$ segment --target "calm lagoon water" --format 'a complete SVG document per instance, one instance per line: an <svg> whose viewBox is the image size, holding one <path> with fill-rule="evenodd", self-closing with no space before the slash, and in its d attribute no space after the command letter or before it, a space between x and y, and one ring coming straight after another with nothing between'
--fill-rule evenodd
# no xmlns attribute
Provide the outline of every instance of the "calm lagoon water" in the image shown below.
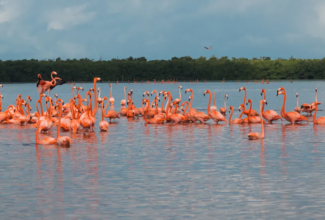
<svg viewBox="0 0 325 220"><path fill-rule="evenodd" d="M71 136L73 143L69 149L52 146L36 146L35 141L35 129L30 125L23 127L12 125L0 125L0 219L202 219L285 219L323 219L325 214L325 126L314 126L312 122L307 125L289 125L285 122L277 122L265 125L266 139L256 141L247 141L247 133L261 130L260 125L216 125L211 122L204 124L184 124L145 125L143 118L135 119L122 118L115 123L111 123L107 133L99 133L98 124L102 116L98 113L95 132L88 138L83 138L82 133ZM193 107L206 112L208 99L203 93L206 88L216 92L216 103L219 109L223 104L223 97L226 92L229 96L226 106L233 105L236 110L243 100L244 93L237 90L242 86L247 87L247 98L252 98L254 110L258 110L261 89L265 87L267 94L267 109L273 109L279 112L284 96L276 96L276 89L282 86L286 88L288 97L286 111L292 111L296 104L295 94L299 91L300 103L311 103L314 99L315 87L318 87L318 101L323 102L325 81L296 82L280 82L267 84L241 83L234 82L197 84L180 83L183 87L182 100L188 99L189 94L184 93L185 89L192 88L194 92ZM120 110L119 103L124 96L123 86L134 90L134 104L140 106L143 91L162 90L170 90L174 98L178 97L178 85L172 84L123 84L113 85L113 95L116 101L115 110ZM18 93L32 96L33 112L38 96L34 82L33 84L6 84L0 89L4 108L14 103ZM56 93L66 102L72 97L71 85L63 85L55 88L50 94ZM102 95L109 96L109 88L107 83L97 83L102 89ZM87 83L83 85L86 92L93 84ZM324 112L319 110L318 117L323 116ZM234 117L238 117L239 112L235 110ZM51 135L55 136L55 127Z"/></svg>

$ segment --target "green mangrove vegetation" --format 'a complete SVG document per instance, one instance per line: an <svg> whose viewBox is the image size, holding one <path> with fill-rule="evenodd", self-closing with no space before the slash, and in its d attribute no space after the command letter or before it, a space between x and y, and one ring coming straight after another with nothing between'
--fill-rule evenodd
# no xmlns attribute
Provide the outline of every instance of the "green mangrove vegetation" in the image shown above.
<svg viewBox="0 0 325 220"><path fill-rule="evenodd" d="M209 58L203 57L194 59L189 56L183 57L174 57L169 60L148 60L144 57L136 58L130 57L126 59L98 60L91 60L86 58L77 60L73 59L62 60L58 58L54 60L38 60L34 59L28 60L12 60L0 61L0 68L1 82L35 82L39 72L45 80L50 79L50 72L56 71L59 77L67 81L91 81L95 75L105 80L131 81L148 80L152 81L153 79L160 80L176 79L180 81L197 79L202 80L221 80L224 78L227 80L239 80L268 79L272 80L291 79L325 79L325 58L321 59L297 59L292 57L288 59L277 58L273 60L269 57L263 57L250 59L244 58L232 58L224 57L218 58L214 56Z"/></svg>

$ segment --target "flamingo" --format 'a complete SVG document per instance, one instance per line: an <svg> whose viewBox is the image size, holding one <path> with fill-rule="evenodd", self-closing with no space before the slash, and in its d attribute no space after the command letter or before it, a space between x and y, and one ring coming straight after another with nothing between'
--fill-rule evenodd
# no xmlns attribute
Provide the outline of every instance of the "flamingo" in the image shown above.
<svg viewBox="0 0 325 220"><path fill-rule="evenodd" d="M69 146L71 145L71 139L67 136L60 136L61 120L63 112L62 104L59 101L58 105L59 115L59 119L57 131L57 145L62 146L70 147Z"/></svg>
<svg viewBox="0 0 325 220"><path fill-rule="evenodd" d="M51 137L47 137L41 140L39 140L38 136L40 132L40 126L41 122L39 114L38 117L38 122L35 124L37 125L35 138L36 144L45 145L52 145L57 144L57 139Z"/></svg>
<svg viewBox="0 0 325 220"><path fill-rule="evenodd" d="M81 125L80 124L80 118L79 120L80 113L79 115L80 110L77 110L80 109L80 105L81 101L80 104L79 102L78 109L73 107L75 106L74 105L73 100L71 100L71 110L70 110L72 113L72 119L70 123L70 129L72 132L73 133L77 133L77 132ZM77 117L75 114L76 110L77 112Z"/></svg>
<svg viewBox="0 0 325 220"><path fill-rule="evenodd" d="M213 48L212 47L212 46L208 47L203 47L206 49L208 50Z"/></svg>
<svg viewBox="0 0 325 220"><path fill-rule="evenodd" d="M246 104L247 106L249 102L250 103L250 107L248 115L248 123L262 123L262 121L263 121L261 117L255 116L251 116L252 107L252 103L251 99L248 99L247 103Z"/></svg>
<svg viewBox="0 0 325 220"><path fill-rule="evenodd" d="M262 105L266 104L268 102L265 100L261 100L260 103L260 115L261 127L262 133L249 133L247 136L249 140L264 139L264 126L262 116Z"/></svg>
<svg viewBox="0 0 325 220"><path fill-rule="evenodd" d="M229 113L231 112L230 116L229 117L229 125L232 124L242 124L245 122L243 121L245 120L241 119L241 116L238 118L234 118L236 119L231 120L233 113L233 106L230 106L229 109ZM242 115L244 113L240 114Z"/></svg>
<svg viewBox="0 0 325 220"><path fill-rule="evenodd" d="M224 115L226 115L226 99L228 99L228 95L226 94L225 94L224 99L224 107L221 107L220 109L220 113Z"/></svg>
<svg viewBox="0 0 325 220"><path fill-rule="evenodd" d="M110 97L109 101L111 106L114 106L115 99L112 97L112 84L110 84Z"/></svg>
<svg viewBox="0 0 325 220"><path fill-rule="evenodd" d="M100 105L101 105L103 101L102 97L101 99L100 96L101 90L99 86L98 90L99 94L98 96L99 96L97 100L99 106Z"/></svg>
<svg viewBox="0 0 325 220"><path fill-rule="evenodd" d="M150 102L149 103L149 99L146 99L146 109L144 115L145 122L148 124L161 124L163 123L165 119L161 118L151 118L148 120L146 116L147 116L148 111Z"/></svg>
<svg viewBox="0 0 325 220"><path fill-rule="evenodd" d="M108 110L105 116L105 117L110 119L110 123L111 122L111 118L112 120L113 118L115 123L115 119L118 118L120 119L119 115L120 114L113 110ZM108 102L108 98L106 97L102 98ZM105 112L108 105L106 105L104 111Z"/></svg>
<svg viewBox="0 0 325 220"><path fill-rule="evenodd" d="M181 102L181 91L179 90L183 89L181 85L178 86L179 94L179 99L175 99L174 102L176 102L176 103L179 107L179 103Z"/></svg>
<svg viewBox="0 0 325 220"><path fill-rule="evenodd" d="M285 110L286 94L286 93L285 89L282 87L277 90L277 95L281 94L284 95L283 103L281 111L281 116L285 119L292 124L296 124L297 122L306 121L308 124L308 119L305 117L296 112L287 112L286 114Z"/></svg>
<svg viewBox="0 0 325 220"><path fill-rule="evenodd" d="M314 110L315 112L316 106L317 105L310 105L305 103L301 105L302 112L306 112L308 114L309 112L310 116ZM315 90L315 102L317 102L317 87Z"/></svg>
<svg viewBox="0 0 325 220"><path fill-rule="evenodd" d="M53 78L53 75L57 75L58 74L54 71L52 71L51 76L52 80L50 81L44 81L41 76L41 74L38 74L37 89L40 95L47 91L49 96L50 89L51 90L57 85L61 85L65 83L65 81L60 78L57 77Z"/></svg>
<svg viewBox="0 0 325 220"><path fill-rule="evenodd" d="M268 110L264 111L264 103L263 105L262 111L263 115L262 115L271 125L272 121L274 121L280 119L282 122L283 120L280 115L279 115L273 110ZM266 92L264 88L263 88L261 92L261 96L262 96L264 92L264 100L266 100ZM266 105L267 103L267 102L265 103Z"/></svg>
<svg viewBox="0 0 325 220"><path fill-rule="evenodd" d="M300 113L301 111L301 107L300 109L298 102L299 104L299 96L297 92L296 95L297 101L297 105L294 110L294 111Z"/></svg>
<svg viewBox="0 0 325 220"><path fill-rule="evenodd" d="M210 112L211 96L211 94L210 90L206 90L204 93L204 97L207 92L209 95L209 99L207 111L208 115L208 117L212 119L213 120L218 124L219 121L224 121L227 125L227 122L225 118L220 112L216 111L212 111Z"/></svg>
<svg viewBox="0 0 325 220"><path fill-rule="evenodd" d="M121 100L121 106L125 106L126 104L126 92L127 88L128 87L124 86L124 100Z"/></svg>
<svg viewBox="0 0 325 220"><path fill-rule="evenodd" d="M247 92L245 87L241 87L239 90L239 92L242 90L246 91L245 92L243 103L244 106L245 104L245 103ZM258 116L259 115L256 111L252 109L251 112L251 116ZM243 113L247 115L248 115L249 111L250 110L247 110Z"/></svg>
<svg viewBox="0 0 325 220"><path fill-rule="evenodd" d="M102 121L99 122L99 125L100 131L107 132L108 130L109 123L108 122L104 120L105 112L103 106L104 106L104 102L103 101L102 110ZM108 105L108 100L106 97L107 103L105 107L105 110Z"/></svg>
<svg viewBox="0 0 325 220"><path fill-rule="evenodd" d="M313 118L313 123L316 124L325 124L325 118L324 116L319 118L316 120L316 116L318 108L318 105L322 104L319 102L314 102L313 101L312 106L316 106L315 108L315 112Z"/></svg>

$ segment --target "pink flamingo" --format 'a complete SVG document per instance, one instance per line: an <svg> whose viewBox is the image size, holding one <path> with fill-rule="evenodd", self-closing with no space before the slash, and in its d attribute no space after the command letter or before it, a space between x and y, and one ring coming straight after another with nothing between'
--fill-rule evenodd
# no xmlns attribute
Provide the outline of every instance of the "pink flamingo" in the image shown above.
<svg viewBox="0 0 325 220"><path fill-rule="evenodd" d="M267 103L266 100L261 100L260 103L260 115L261 127L262 133L249 133L247 136L249 140L264 139L264 126L262 118L262 104L263 106L265 102L265 104Z"/></svg>
<svg viewBox="0 0 325 220"><path fill-rule="evenodd" d="M299 96L297 92L296 95L297 101L297 105L294 110L294 111L300 113L301 112L301 108L299 106Z"/></svg>
<svg viewBox="0 0 325 220"><path fill-rule="evenodd" d="M280 115L279 115L273 110L268 110L264 111L264 103L263 105L262 111L263 115L262 115L269 123L273 123L271 122L279 119L282 121L283 121L283 120ZM264 100L266 100L266 92L264 88L263 88L261 92L261 94L262 96L264 92ZM267 102L265 103L266 105L267 103Z"/></svg>
<svg viewBox="0 0 325 220"><path fill-rule="evenodd" d="M243 124L244 120L240 118L242 117L240 116L239 118L234 118L236 119L231 120L233 113L233 106L230 106L229 109L229 113L231 112L230 116L229 117L229 125L232 124ZM242 112L241 116L242 114L243 114Z"/></svg>
<svg viewBox="0 0 325 220"><path fill-rule="evenodd" d="M281 116L285 119L292 124L294 124L298 122L305 121L308 123L308 119L305 117L296 112L287 112L286 114L285 110L286 94L286 93L285 89L282 87L277 90L277 95L281 94L284 95L283 103L281 111Z"/></svg>
<svg viewBox="0 0 325 220"><path fill-rule="evenodd" d="M245 103L247 92L245 87L241 87L239 90L239 92L242 90L246 91L245 92L243 103L244 106L245 104ZM256 111L252 109L251 112L251 116L258 116L259 115ZM250 110L247 110L243 113L247 115L248 115L249 111Z"/></svg>
<svg viewBox="0 0 325 220"><path fill-rule="evenodd" d="M210 90L206 90L204 93L204 97L208 92L209 96L209 100L207 110L208 116L218 124L219 121L224 121L226 125L227 124L227 120L225 118L220 112L216 111L210 111L211 98L211 94Z"/></svg>

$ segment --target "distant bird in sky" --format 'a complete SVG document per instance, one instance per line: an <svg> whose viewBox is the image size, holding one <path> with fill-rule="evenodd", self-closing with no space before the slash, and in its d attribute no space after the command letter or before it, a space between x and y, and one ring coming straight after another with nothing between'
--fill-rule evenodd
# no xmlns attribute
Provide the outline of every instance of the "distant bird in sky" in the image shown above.
<svg viewBox="0 0 325 220"><path fill-rule="evenodd" d="M208 47L203 47L206 49L212 49L212 46Z"/></svg>

